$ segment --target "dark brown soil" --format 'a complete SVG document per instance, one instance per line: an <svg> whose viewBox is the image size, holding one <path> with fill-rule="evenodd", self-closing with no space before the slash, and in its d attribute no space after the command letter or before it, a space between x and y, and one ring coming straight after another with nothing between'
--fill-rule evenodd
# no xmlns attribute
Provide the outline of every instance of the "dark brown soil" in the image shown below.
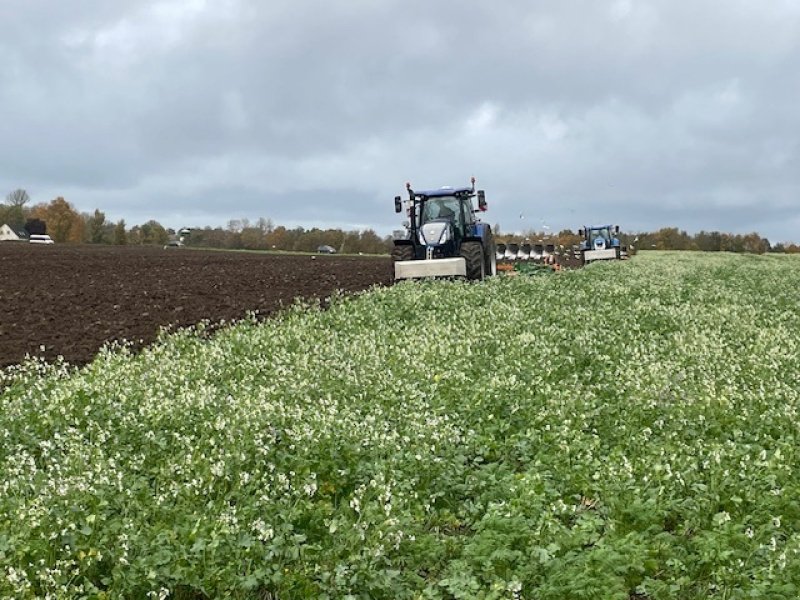
<svg viewBox="0 0 800 600"><path fill-rule="evenodd" d="M284 255L138 247L74 246L63 245L43 246L14 242L0 242L0 367L18 363L28 354L53 360L59 355L72 364L86 364L106 341L125 339L139 346L153 342L162 326L189 326L204 320L215 322L241 319L251 310L265 316L289 305L298 297L324 299L337 289L351 292L363 290L375 284L389 284L390 263L388 258Z"/></svg>

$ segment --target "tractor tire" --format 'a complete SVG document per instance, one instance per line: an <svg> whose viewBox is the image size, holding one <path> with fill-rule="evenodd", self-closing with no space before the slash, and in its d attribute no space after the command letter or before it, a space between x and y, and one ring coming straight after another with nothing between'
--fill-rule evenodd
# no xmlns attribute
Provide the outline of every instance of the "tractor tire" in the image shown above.
<svg viewBox="0 0 800 600"><path fill-rule="evenodd" d="M414 250L412 245L408 244L398 244L393 246L391 254L392 261L395 262L409 260L413 260L414 256Z"/></svg>
<svg viewBox="0 0 800 600"><path fill-rule="evenodd" d="M491 228L492 227L487 226L483 244L485 268L485 276L495 276L497 273L497 263L496 246Z"/></svg>
<svg viewBox="0 0 800 600"><path fill-rule="evenodd" d="M408 244L397 244L393 246L391 254L391 280L395 280L395 268L394 266L395 262L413 260L414 258L414 249L412 245Z"/></svg>
<svg viewBox="0 0 800 600"><path fill-rule="evenodd" d="M481 242L477 241L462 242L460 251L460 255L466 260L466 276L467 280L475 281L479 281L484 279L486 271L486 266L484 258L484 251Z"/></svg>

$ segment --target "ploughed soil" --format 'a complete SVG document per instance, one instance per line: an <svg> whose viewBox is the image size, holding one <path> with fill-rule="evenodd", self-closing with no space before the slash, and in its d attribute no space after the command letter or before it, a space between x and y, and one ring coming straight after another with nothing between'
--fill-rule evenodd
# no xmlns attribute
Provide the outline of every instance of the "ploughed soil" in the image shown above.
<svg viewBox="0 0 800 600"><path fill-rule="evenodd" d="M289 305L297 298L324 300L336 290L351 292L361 291L373 285L390 283L391 264L389 258L376 257L288 255L195 250L186 248L38 245L15 242L0 242L0 368L21 362L26 354L52 360L61 355L68 362L78 365L88 363L106 341L126 340L138 347L154 342L161 326L186 327L207 319L213 323L242 319L250 311L268 315Z"/></svg>

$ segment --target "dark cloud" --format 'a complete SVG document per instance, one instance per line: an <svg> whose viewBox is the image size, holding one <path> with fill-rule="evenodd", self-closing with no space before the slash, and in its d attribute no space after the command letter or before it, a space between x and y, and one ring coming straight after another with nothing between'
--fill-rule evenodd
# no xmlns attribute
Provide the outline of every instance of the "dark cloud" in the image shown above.
<svg viewBox="0 0 800 600"><path fill-rule="evenodd" d="M800 91L800 8L788 1L759 4L745 1L676 3L665 0L633 0L486 3L355 0L351 2L222 0L101 1L7 0L0 7L0 20L7 25L0 43L0 137L0 186L27 188L37 202L62 194L84 211L100 206L110 217L214 225L245 216L295 224L374 227L386 233L396 225L391 200L409 178L419 187L462 184L475 174L491 202L490 220L507 230L548 225L555 229L612 220L634 230L674 225L690 230L759 231L772 239L798 239L800 176L800 115L794 107Z"/></svg>

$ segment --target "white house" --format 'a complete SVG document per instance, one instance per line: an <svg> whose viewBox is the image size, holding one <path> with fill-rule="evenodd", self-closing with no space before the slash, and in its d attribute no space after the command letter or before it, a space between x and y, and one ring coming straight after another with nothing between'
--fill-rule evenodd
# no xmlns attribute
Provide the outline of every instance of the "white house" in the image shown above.
<svg viewBox="0 0 800 600"><path fill-rule="evenodd" d="M11 227L7 224L0 225L0 241L27 241L29 236L24 229L16 229Z"/></svg>

